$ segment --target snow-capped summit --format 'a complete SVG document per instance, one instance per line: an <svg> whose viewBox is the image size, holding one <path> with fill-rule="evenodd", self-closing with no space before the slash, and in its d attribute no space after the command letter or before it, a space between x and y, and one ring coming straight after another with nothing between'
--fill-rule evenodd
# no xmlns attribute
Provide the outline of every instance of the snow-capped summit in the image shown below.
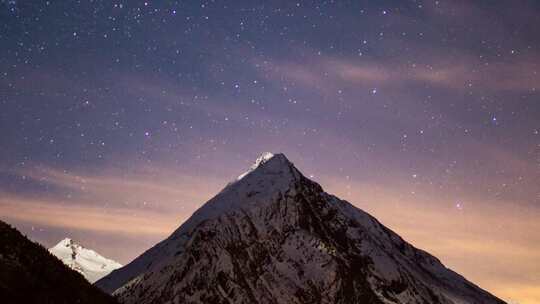
<svg viewBox="0 0 540 304"><path fill-rule="evenodd" d="M307 178L282 154L266 154L243 177L228 185L199 209L170 236L147 251L130 263L96 282L97 286L114 295L124 304L175 303L323 303L417 304L425 303L440 304L500 304L504 303L443 265L438 259L408 243L368 214L349 203L325 192L319 184Z"/></svg>
<svg viewBox="0 0 540 304"><path fill-rule="evenodd" d="M56 245L48 250L50 252L72 269L77 271L83 275L91 284L105 276L115 269L122 267L122 265L112 260L105 258L94 251L83 247L69 238L65 238Z"/></svg>
<svg viewBox="0 0 540 304"><path fill-rule="evenodd" d="M249 169L249 170L240 175L237 179L238 180L242 179L245 176L270 159L274 156L274 154L269 152L264 152L257 158L255 162Z"/></svg>

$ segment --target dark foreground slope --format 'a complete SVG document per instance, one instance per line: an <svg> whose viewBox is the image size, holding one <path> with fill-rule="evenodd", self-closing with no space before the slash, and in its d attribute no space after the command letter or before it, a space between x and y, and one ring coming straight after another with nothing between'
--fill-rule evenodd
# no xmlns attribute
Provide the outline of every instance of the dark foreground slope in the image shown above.
<svg viewBox="0 0 540 304"><path fill-rule="evenodd" d="M268 155L259 160L251 170L229 185L197 211L168 238L155 246L126 266L115 271L95 284L113 294L124 304L207 303L283 304L289 303L435 304L497 304L504 303L446 267L435 257L410 245L371 216L347 202L325 192L321 186L302 175L284 155Z"/></svg>
<svg viewBox="0 0 540 304"><path fill-rule="evenodd" d="M0 220L0 303L11 304L76 304L112 304L117 303L114 299L89 283L78 273L65 266L62 262L52 255L42 246L29 240L18 231Z"/></svg>

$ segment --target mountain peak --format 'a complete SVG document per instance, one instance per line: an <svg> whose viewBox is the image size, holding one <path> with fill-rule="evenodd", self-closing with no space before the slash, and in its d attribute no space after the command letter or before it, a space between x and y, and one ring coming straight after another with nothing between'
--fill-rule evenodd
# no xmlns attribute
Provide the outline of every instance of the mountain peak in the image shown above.
<svg viewBox="0 0 540 304"><path fill-rule="evenodd" d="M207 202L166 239L156 245L127 265L96 283L100 288L114 294L125 304L170 303L371 303L428 303L451 304L469 303L502 304L499 300L445 267L434 257L414 247L366 213L347 202L327 193L317 183L305 178L283 154L264 153L247 172Z"/></svg>
<svg viewBox="0 0 540 304"><path fill-rule="evenodd" d="M69 247L73 245L78 245L70 238L64 238L53 247Z"/></svg>
<svg viewBox="0 0 540 304"><path fill-rule="evenodd" d="M292 164L286 157L284 154L280 153L274 154L270 152L265 152L260 155L249 169L238 177L237 180L240 180L249 174L265 164L274 158L280 161L275 165L279 164L284 165L289 168Z"/></svg>
<svg viewBox="0 0 540 304"><path fill-rule="evenodd" d="M276 155L272 154L274 153L268 152L263 152L256 160L255 165L254 163L255 168L259 166L261 164L267 161Z"/></svg>
<svg viewBox="0 0 540 304"><path fill-rule="evenodd" d="M73 243L73 240L70 238L65 238L58 243L59 244L69 244Z"/></svg>
<svg viewBox="0 0 540 304"><path fill-rule="evenodd" d="M301 174L296 168L293 163L289 161L287 157L282 153L278 153L274 154L269 152L265 152L258 157L253 165L248 170L248 171L239 176L235 183L231 184L236 184L240 181L245 179L249 174L249 178L252 182L247 184L252 184L255 179L260 179L269 180L277 177L280 179L287 179L289 182L291 179L297 179Z"/></svg>
<svg viewBox="0 0 540 304"><path fill-rule="evenodd" d="M262 154L250 168L236 180L229 184L220 192L195 212L191 218L180 227L182 231L189 230L202 221L217 217L226 213L254 208L272 201L272 197L278 194L287 192L292 186L297 181L303 176L288 159L284 154L280 153L274 154L267 152Z"/></svg>
<svg viewBox="0 0 540 304"><path fill-rule="evenodd" d="M138 274L154 266L153 261L162 259L166 260L175 256L179 255L182 247L177 242L183 244L189 242L190 236L201 223L214 220L221 216L233 213L243 213L270 204L278 196L289 191L303 176L287 158L284 154L265 152L259 156L249 170L230 183L216 195L194 212L192 216L176 229L169 237L147 251L127 266L115 271L110 275L99 281L100 288L109 292L116 290L127 278L132 279Z"/></svg>
<svg viewBox="0 0 540 304"><path fill-rule="evenodd" d="M86 248L73 241L71 238L65 238L48 250L70 268L82 274L86 279L92 283L111 272L113 270L123 266L112 260L105 258L94 251Z"/></svg>

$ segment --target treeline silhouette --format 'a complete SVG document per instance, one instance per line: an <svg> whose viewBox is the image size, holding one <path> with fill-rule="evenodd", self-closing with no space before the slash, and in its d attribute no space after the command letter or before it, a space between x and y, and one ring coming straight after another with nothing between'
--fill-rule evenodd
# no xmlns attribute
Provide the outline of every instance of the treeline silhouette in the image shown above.
<svg viewBox="0 0 540 304"><path fill-rule="evenodd" d="M66 266L58 259L48 252L48 250L39 244L31 241L7 223L0 221L0 302L7 304L84 304L117 304L116 300L89 283L82 275Z"/></svg>

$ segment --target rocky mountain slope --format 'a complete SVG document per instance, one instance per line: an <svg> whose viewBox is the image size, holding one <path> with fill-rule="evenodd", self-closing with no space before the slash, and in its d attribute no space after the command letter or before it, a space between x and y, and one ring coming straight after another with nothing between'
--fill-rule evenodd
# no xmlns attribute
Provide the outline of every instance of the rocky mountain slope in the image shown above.
<svg viewBox="0 0 540 304"><path fill-rule="evenodd" d="M108 274L115 269L122 267L122 265L112 260L105 258L94 251L86 248L80 245L68 238L66 238L53 247L48 250L65 264L72 269L81 273L91 284Z"/></svg>
<svg viewBox="0 0 540 304"><path fill-rule="evenodd" d="M82 304L112 304L117 303L115 299L90 284L78 273L68 268L59 260L52 255L42 246L29 240L16 230L4 222L0 221L0 303L13 304L71 304L75 303Z"/></svg>
<svg viewBox="0 0 540 304"><path fill-rule="evenodd" d="M124 267L116 270L95 284L115 296L123 303L341 303L477 304L504 303L444 266L438 259L406 242L371 216L347 202L327 193L316 183L303 176L285 156L266 154L246 173L230 184L198 210L170 236Z"/></svg>

